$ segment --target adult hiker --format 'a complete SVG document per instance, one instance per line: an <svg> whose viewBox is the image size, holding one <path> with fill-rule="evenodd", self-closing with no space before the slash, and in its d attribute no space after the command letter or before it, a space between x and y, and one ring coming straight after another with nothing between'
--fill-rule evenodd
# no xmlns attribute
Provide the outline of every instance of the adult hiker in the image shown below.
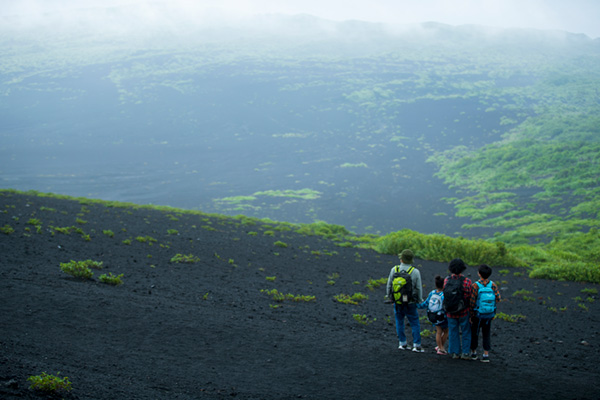
<svg viewBox="0 0 600 400"><path fill-rule="evenodd" d="M393 267L390 272L387 284L386 291L388 299L394 303L394 309L397 335L399 343L399 350L408 350L407 338L405 332L404 318L407 318L410 324L412 332L412 351L419 352L424 351L421 345L420 325L417 304L423 302L422 293L422 284L420 271L412 266L414 254L411 250L405 249L399 255L401 263Z"/></svg>

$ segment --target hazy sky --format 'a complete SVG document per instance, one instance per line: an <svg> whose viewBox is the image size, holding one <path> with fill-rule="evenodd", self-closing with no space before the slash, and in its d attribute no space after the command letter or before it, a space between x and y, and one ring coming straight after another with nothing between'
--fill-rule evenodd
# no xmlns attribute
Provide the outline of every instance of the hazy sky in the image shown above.
<svg viewBox="0 0 600 400"><path fill-rule="evenodd" d="M169 7L181 11L181 15L189 17L198 17L202 15L230 15L237 17L268 13L295 14L303 13L337 21L350 19L398 24L408 24L432 21L446 23L451 25L474 24L508 28L517 27L568 31L575 33L583 33L593 38L600 38L600 0L168 0L149 1L137 0L0 0L0 15L29 14L33 20L43 18L44 13L59 12L67 19L75 8L134 4L141 5L152 20L160 19L160 15L152 12L157 3L169 4Z"/></svg>

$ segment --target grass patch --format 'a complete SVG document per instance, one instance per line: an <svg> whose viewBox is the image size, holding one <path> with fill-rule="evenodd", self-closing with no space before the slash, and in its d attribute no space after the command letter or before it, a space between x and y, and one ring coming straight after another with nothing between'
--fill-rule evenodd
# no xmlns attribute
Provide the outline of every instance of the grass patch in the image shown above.
<svg viewBox="0 0 600 400"><path fill-rule="evenodd" d="M288 300L294 302L312 302L316 301L316 297L309 295L296 295L289 293L285 294L280 292L276 289L262 289L260 293L264 293L270 296L274 301L281 302Z"/></svg>
<svg viewBox="0 0 600 400"><path fill-rule="evenodd" d="M61 392L70 392L72 389L72 385L67 376L60 378L60 372L58 372L56 376L48 374L43 371L41 375L30 376L27 380L31 383L30 388L31 389L49 394L55 394Z"/></svg>
<svg viewBox="0 0 600 400"><path fill-rule="evenodd" d="M196 263L200 261L200 259L192 254L185 255L178 253L176 255L171 258L170 262L175 263L185 263L189 264L192 263Z"/></svg>
<svg viewBox="0 0 600 400"><path fill-rule="evenodd" d="M355 293L351 296L346 294L341 294L334 296L335 300L340 303L347 304L357 305L361 302L368 300L369 296L358 292L359 293Z"/></svg>
<svg viewBox="0 0 600 400"><path fill-rule="evenodd" d="M103 283L116 286L120 285L123 283L122 278L125 274L121 274L116 276L109 272L107 276L107 274L102 274L99 278L99 280Z"/></svg>

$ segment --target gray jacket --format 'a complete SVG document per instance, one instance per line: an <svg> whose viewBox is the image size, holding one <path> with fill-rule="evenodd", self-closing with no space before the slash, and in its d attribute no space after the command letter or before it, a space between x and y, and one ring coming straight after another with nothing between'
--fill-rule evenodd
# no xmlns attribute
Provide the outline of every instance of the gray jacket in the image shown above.
<svg viewBox="0 0 600 400"><path fill-rule="evenodd" d="M417 268L414 268L411 274L410 274L412 282L413 287L413 291L416 295L416 301L411 301L408 303L422 303L423 301L422 282L420 272ZM386 293L388 298L392 299L392 282L393 276L395 272L395 265L391 270L388 279L386 289ZM400 270L408 271L411 266L403 263L400 263Z"/></svg>

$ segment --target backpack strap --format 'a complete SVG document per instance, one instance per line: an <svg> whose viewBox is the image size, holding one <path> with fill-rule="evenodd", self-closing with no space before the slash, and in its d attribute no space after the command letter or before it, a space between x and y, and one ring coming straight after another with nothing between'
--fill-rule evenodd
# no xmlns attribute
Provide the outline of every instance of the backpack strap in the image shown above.
<svg viewBox="0 0 600 400"><path fill-rule="evenodd" d="M415 268L411 266L407 271L407 272L409 275L412 274L412 273L414 269Z"/></svg>

